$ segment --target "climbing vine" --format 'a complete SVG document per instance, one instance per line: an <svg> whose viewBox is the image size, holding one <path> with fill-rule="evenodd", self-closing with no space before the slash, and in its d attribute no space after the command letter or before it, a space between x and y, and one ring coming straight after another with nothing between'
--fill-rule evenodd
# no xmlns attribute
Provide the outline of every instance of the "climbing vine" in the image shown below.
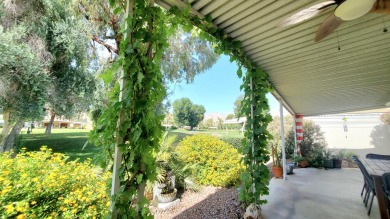
<svg viewBox="0 0 390 219"><path fill-rule="evenodd" d="M274 91L268 79L268 75L246 56L244 51L242 50L240 42L233 39L223 32L223 30L216 28L212 22L211 17L200 18L190 13L189 12L190 5L186 9L182 10L176 7L171 8L169 12L173 14L180 20L180 24L185 25L190 27L195 26L201 30L200 36L205 38L215 45L215 51L220 54L224 54L230 56L230 61L238 64L237 76L243 79L243 84L240 88L244 91L244 97L241 108L241 114L247 117L245 136L243 143L243 161L246 167L246 171L241 176L242 188L240 191L240 200L247 204L253 203L262 204L267 200L261 200L260 196L268 194L269 174L269 170L265 164L270 159L267 145L267 141L273 138L267 130L268 124L273 120L269 112L269 107L266 93ZM247 70L244 75L243 70Z"/></svg>
<svg viewBox="0 0 390 219"><path fill-rule="evenodd" d="M169 28L165 28L166 14L158 7L154 7L144 0L133 0L130 7L132 12L125 19L122 29L124 39L121 39L119 60L102 76L106 83L110 83L112 78L118 71L122 71L123 85L116 84L110 95L110 107L100 116L92 137L96 143L105 146L109 154L113 154L116 144L122 153L122 161L119 171L120 189L113 198L114 212L120 218L152 218L148 208L148 203L143 193L147 181L155 179L155 159L153 155L158 150L162 129L161 123L164 116L158 112L158 106L162 101L166 91L163 85L163 78L160 68L160 62L164 50L168 45L167 41ZM111 0L110 4L115 13L123 13L126 6L120 1Z"/></svg>
<svg viewBox="0 0 390 219"><path fill-rule="evenodd" d="M153 7L145 0L133 0L132 13L124 19L122 30L124 39L121 41L119 59L101 76L106 83L112 83L112 79L121 71L123 76L123 85L116 84L109 95L110 107L105 110L99 118L91 139L97 145L102 145L106 148L107 156L112 156L117 144L122 153L122 162L119 170L120 186L119 192L113 197L114 208L119 217L130 218L146 218L151 217L148 207L148 203L142 194L146 181L155 179L155 159L153 155L157 152L162 131L161 122L164 116L159 114L157 109L165 94L160 67L160 63L164 50L168 45L167 39L179 24L185 30L191 30L195 26L200 36L214 44L216 53L229 55L232 62L236 62L240 66L236 74L244 80L241 88L245 93L241 113L247 117L247 121L244 144L244 151L243 161L248 171L241 176L243 184L240 197L246 204L253 203L261 204L260 195L268 194L268 168L263 164L269 160L267 141L270 137L266 129L272 118L268 113L269 109L265 95L272 90L267 74L246 56L239 43L214 26L209 17L200 18L190 13L189 6L183 9L172 7L167 13L158 7ZM110 0L110 5L116 14L124 13L126 5L120 0ZM243 70L247 71L243 77Z"/></svg>

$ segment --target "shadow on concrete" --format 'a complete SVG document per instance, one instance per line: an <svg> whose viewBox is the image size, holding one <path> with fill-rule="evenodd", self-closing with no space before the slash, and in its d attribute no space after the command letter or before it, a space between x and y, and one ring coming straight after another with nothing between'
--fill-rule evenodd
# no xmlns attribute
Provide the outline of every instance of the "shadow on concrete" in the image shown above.
<svg viewBox="0 0 390 219"><path fill-rule="evenodd" d="M175 219L204 219L208 218L219 219L227 219L243 218L244 209L239 205L238 196L232 196L232 192L231 189L219 189L217 192L210 195L205 199L173 217Z"/></svg>

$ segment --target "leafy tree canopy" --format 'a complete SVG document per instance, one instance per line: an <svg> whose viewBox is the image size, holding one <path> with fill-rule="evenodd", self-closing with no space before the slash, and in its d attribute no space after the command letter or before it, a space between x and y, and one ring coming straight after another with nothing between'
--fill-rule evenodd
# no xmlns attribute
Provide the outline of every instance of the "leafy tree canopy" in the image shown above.
<svg viewBox="0 0 390 219"><path fill-rule="evenodd" d="M381 113L380 120L385 124L390 125L390 113L383 113L382 115Z"/></svg>
<svg viewBox="0 0 390 219"><path fill-rule="evenodd" d="M48 73L36 53L26 41L28 41L28 37L26 33L26 27L22 25L4 33L4 29L0 26L0 105L6 113L12 111L12 120L18 120L33 119L41 117L43 113L43 109L45 92L45 87L48 85L49 77Z"/></svg>
<svg viewBox="0 0 390 219"><path fill-rule="evenodd" d="M226 120L229 120L234 118L235 117L234 114L228 114L226 118Z"/></svg>
<svg viewBox="0 0 390 219"><path fill-rule="evenodd" d="M241 115L241 104L244 98L244 97L245 96L241 95L238 97L237 98L234 103L234 116L235 118L239 118Z"/></svg>
<svg viewBox="0 0 390 219"><path fill-rule="evenodd" d="M189 98L180 98L182 99L175 100L173 103L173 115L175 123L182 126L184 125L189 126L192 128L197 126L203 119L206 111L204 107L205 106L194 104L193 104Z"/></svg>

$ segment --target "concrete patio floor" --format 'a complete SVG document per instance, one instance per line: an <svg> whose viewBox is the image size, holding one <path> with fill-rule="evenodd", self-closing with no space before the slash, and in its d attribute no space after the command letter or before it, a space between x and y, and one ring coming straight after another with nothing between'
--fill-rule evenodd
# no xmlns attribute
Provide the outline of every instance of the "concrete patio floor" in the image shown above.
<svg viewBox="0 0 390 219"><path fill-rule="evenodd" d="M347 219L351 218L356 219L379 219L380 217L377 202L375 196L370 216L367 215L367 208L363 205L363 200L360 194L363 184L363 177L359 169L351 168L334 169L328 170L312 168L301 168L299 169L294 169L294 175L287 175L287 180L279 179L271 179L270 184L270 194L261 198L268 200L268 203L262 206L262 212L264 219Z"/></svg>

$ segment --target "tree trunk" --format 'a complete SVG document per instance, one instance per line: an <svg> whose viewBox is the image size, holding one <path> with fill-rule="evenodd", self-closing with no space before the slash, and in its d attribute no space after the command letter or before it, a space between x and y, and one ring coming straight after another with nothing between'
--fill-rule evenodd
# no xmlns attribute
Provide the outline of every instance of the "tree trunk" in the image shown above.
<svg viewBox="0 0 390 219"><path fill-rule="evenodd" d="M0 142L3 142L3 139L7 136L9 132L11 127L10 124L10 112L9 110L5 110L3 113L3 121L4 119L3 129L1 135L2 138L0 138Z"/></svg>
<svg viewBox="0 0 390 219"><path fill-rule="evenodd" d="M23 126L23 122L17 122L13 127L11 131L8 135L4 137L4 142L2 145L1 152L5 152L9 151L15 147L15 138L19 135L21 130Z"/></svg>
<svg viewBox="0 0 390 219"><path fill-rule="evenodd" d="M48 126L46 127L45 134L51 134L52 127L54 122L55 117L55 113L54 111L50 111L51 116L50 119Z"/></svg>
<svg viewBox="0 0 390 219"><path fill-rule="evenodd" d="M4 151L3 147L7 136L8 136L9 133L11 128L10 117L10 111L8 110L4 110L3 113L3 119L4 121L3 128L2 132L0 136L0 151L2 152Z"/></svg>

